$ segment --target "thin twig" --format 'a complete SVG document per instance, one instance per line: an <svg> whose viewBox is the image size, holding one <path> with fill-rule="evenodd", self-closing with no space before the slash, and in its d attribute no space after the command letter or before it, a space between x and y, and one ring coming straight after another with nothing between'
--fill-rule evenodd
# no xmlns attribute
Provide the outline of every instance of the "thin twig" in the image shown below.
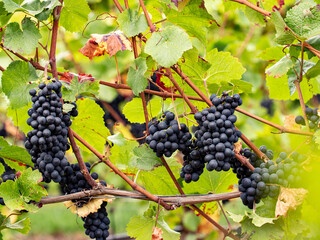
<svg viewBox="0 0 320 240"><path fill-rule="evenodd" d="M110 104L104 101L101 101L102 104L112 116L116 121L122 123L125 127L126 123L121 117L113 108Z"/></svg>
<svg viewBox="0 0 320 240"><path fill-rule="evenodd" d="M139 0L139 2L142 8L147 21L151 32L152 34L155 30L156 32L156 29L152 22L145 6L143 0Z"/></svg>
<svg viewBox="0 0 320 240"><path fill-rule="evenodd" d="M124 11L119 2L117 1L119 0L113 0L116 6L120 12L121 13Z"/></svg>
<svg viewBox="0 0 320 240"><path fill-rule="evenodd" d="M252 171L254 171L255 168L250 163L246 158L239 154L235 154L235 158L241 162L241 163L247 167Z"/></svg>
<svg viewBox="0 0 320 240"><path fill-rule="evenodd" d="M78 161L81 172L84 176L86 180L93 188L97 188L98 186L97 182L95 182L95 181L91 176L82 158L79 148L76 143L74 137L70 128L69 127L68 134L68 135L72 149Z"/></svg>
<svg viewBox="0 0 320 240"><path fill-rule="evenodd" d="M166 68L166 75L170 80L186 102L191 110L191 112L196 113L197 111L197 110L193 104L191 102L187 96L183 91L179 85L173 77L170 69L168 68Z"/></svg>
<svg viewBox="0 0 320 240"><path fill-rule="evenodd" d="M265 10L246 0L229 0L231 1L239 3L245 5L254 10L264 15L265 16L271 17L271 12Z"/></svg>

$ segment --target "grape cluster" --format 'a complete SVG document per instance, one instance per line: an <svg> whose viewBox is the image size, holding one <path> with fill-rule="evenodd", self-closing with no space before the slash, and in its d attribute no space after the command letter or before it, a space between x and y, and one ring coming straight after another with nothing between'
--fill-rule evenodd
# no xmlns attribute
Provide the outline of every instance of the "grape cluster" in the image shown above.
<svg viewBox="0 0 320 240"><path fill-rule="evenodd" d="M0 158L0 164L2 164L4 166L5 170L2 174L1 176L2 182L0 179L0 185L3 182L5 182L9 180L10 180L14 181L15 179L15 170L10 167L6 164L2 158ZM5 205L4 200L3 202L3 198L0 197L0 203L1 205Z"/></svg>
<svg viewBox="0 0 320 240"><path fill-rule="evenodd" d="M169 157L177 150L184 152L188 151L189 147L191 144L191 138L192 136L187 126L183 123L179 124L177 120L175 120L175 114L171 112L167 111L158 119L154 119L148 123L148 126L150 135L146 137L146 142L154 152L156 152L157 156L160 157L164 155L167 157Z"/></svg>
<svg viewBox="0 0 320 240"><path fill-rule="evenodd" d="M259 203L262 198L266 198L268 196L275 199L278 195L280 190L280 186L289 187L296 186L301 180L301 168L298 167L300 163L305 160L305 157L295 152L291 154L290 159L285 152L281 152L276 160L277 161L273 161L273 153L271 150L267 150L266 146L261 146L260 150L267 155L269 159L266 163L257 157L258 156L252 152L250 157L248 152L247 157L248 155L250 159L250 163L255 167L254 171L250 174L246 176L239 179L239 191L243 193L241 193L240 197L244 205L246 205L252 209L254 202Z"/></svg>
<svg viewBox="0 0 320 240"><path fill-rule="evenodd" d="M60 183L61 189L64 194L70 194L83 191L84 190L91 189L90 185L85 178L81 171L80 167L78 163L74 164L71 164L64 169L64 177L63 175L62 180ZM78 200L79 199L71 201L76 202L78 207L82 207L84 203L88 203L88 199L84 199ZM91 173L91 177L95 180L97 180L99 176L96 172L92 172L94 173ZM85 164L88 171L90 172L90 170L91 164L87 162ZM106 184L103 180L99 182L106 186Z"/></svg>
<svg viewBox="0 0 320 240"><path fill-rule="evenodd" d="M61 88L62 84L57 80L53 79L51 83L39 83L39 90L37 93L36 89L32 89L28 92L32 97L33 106L28 111L29 118L26 123L34 129L27 133L27 139L25 143L25 146L32 158L34 165L43 175L44 181L48 183L52 180L57 183L60 182L64 173L64 168L70 165L65 157L65 151L70 148L67 137L68 128L71 124L70 115L69 113L63 113L62 106L60 99L62 97ZM77 115L77 110L72 109L71 114Z"/></svg>
<svg viewBox="0 0 320 240"><path fill-rule="evenodd" d="M238 94L231 96L224 92L222 97L220 98L213 94L210 98L214 106L211 107L195 114L194 117L199 125L198 129L195 133L196 141L196 145L199 149L199 151L207 163L206 167L208 171L216 170L217 171L227 171L231 168L230 160L234 157L233 144L239 140L237 139L241 136L241 132L236 130L234 124L236 122L237 118L234 113L236 107L242 104L242 100Z"/></svg>
<svg viewBox="0 0 320 240"><path fill-rule="evenodd" d="M198 181L200 176L203 172L203 170L205 166L205 162L199 151L194 148L190 148L192 149L190 153L186 155L183 156L183 166L180 173L180 177L184 179L186 183L190 183L192 181L196 182L197 181Z"/></svg>
<svg viewBox="0 0 320 240"><path fill-rule="evenodd" d="M106 210L107 202L104 202L98 211L94 213L90 213L87 217L81 217L84 222L83 226L84 226L85 230L85 234L89 236L92 239L101 240L105 240L109 235L108 228L109 230L110 221Z"/></svg>
<svg viewBox="0 0 320 240"><path fill-rule="evenodd" d="M309 128L312 129L317 129L319 128L320 120L318 113L318 109L313 109L307 106L306 107L305 111L308 121L309 119ZM298 115L297 117L296 115L295 122L298 124L302 125L306 125L304 117L300 115Z"/></svg>

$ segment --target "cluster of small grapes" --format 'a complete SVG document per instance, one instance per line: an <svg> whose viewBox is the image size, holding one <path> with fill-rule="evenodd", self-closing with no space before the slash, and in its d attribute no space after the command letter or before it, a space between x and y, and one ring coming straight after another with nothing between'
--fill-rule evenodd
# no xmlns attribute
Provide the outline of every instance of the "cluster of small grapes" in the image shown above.
<svg viewBox="0 0 320 240"><path fill-rule="evenodd" d="M191 152L188 154L183 156L183 166L180 173L180 177L184 179L186 183L190 183L192 181L196 182L197 181L198 181L200 176L203 172L204 166L205 168L205 163L201 154L198 149L197 151L194 146L191 146Z"/></svg>
<svg viewBox="0 0 320 240"><path fill-rule="evenodd" d="M180 150L184 153L188 151L191 144L191 138L192 136L187 126L183 123L179 124L177 120L175 120L175 114L171 112L167 111L158 119L154 119L149 122L148 126L150 135L146 137L146 142L150 147L156 153L159 158L164 155L169 158L176 150Z"/></svg>
<svg viewBox="0 0 320 240"><path fill-rule="evenodd" d="M320 122L320 118L318 114L318 109L313 109L307 106L306 107L305 111L308 121L309 119L309 128L317 130L319 127ZM298 115L297 117L296 115L295 122L298 124L302 125L306 125L304 117L300 115Z"/></svg>
<svg viewBox="0 0 320 240"><path fill-rule="evenodd" d="M70 113L63 113L62 106L60 99L62 97L61 88L62 84L57 80L53 79L51 84L40 83L38 93L34 88L29 91L33 105L28 111L29 118L26 123L34 129L27 133L27 139L25 143L25 146L32 158L34 165L43 175L44 181L48 183L52 180L57 183L60 182L64 173L64 168L70 165L65 157L65 151L70 148L67 137L68 128L71 124ZM78 114L77 110L73 109L71 113L74 117Z"/></svg>
<svg viewBox="0 0 320 240"><path fill-rule="evenodd" d="M0 185L3 182L5 182L9 180L10 180L14 181L15 179L15 170L10 167L6 164L2 158L0 158L0 164L2 164L5 170L2 174L1 177L2 180L0 180ZM5 205L4 200L3 202L3 198L0 197L0 203L1 205Z"/></svg>
<svg viewBox="0 0 320 240"><path fill-rule="evenodd" d="M260 150L267 155L269 159L266 163L258 158L256 154L252 153L250 157L250 161L255 168L251 174L246 176L239 179L239 191L241 191L241 197L243 204L247 206L252 209L254 202L259 203L262 198L266 198L268 196L272 198L276 198L279 194L280 186L289 187L295 186L300 183L302 170L299 166L300 163L305 160L305 156L298 154L300 153L295 152L291 154L290 159L285 152L281 152L276 160L277 161L273 161L273 153L271 150L267 150L266 146L261 146Z"/></svg>
<svg viewBox="0 0 320 240"><path fill-rule="evenodd" d="M92 239L101 240L105 240L109 235L108 228L109 230L110 221L106 210L107 202L104 202L98 211L94 213L90 213L87 217L81 217L84 222L83 226L84 226L85 230L85 234L89 236Z"/></svg>
<svg viewBox="0 0 320 240"><path fill-rule="evenodd" d="M234 124L237 119L234 114L235 108L242 104L242 101L240 95L236 94L231 97L224 91L221 98L214 94L210 98L214 106L205 109L200 112L197 112L194 116L199 126L195 127L195 135L196 139L191 146L190 154L184 156L184 163L180 175L188 183L192 181L197 181L202 173L205 165L207 163L206 167L209 172L214 170L219 171L228 171L230 168L235 155L233 151L233 144L239 140L237 139L241 136L241 132L236 130Z"/></svg>
<svg viewBox="0 0 320 240"><path fill-rule="evenodd" d="M70 194L78 192L85 190L91 189L90 185L85 178L81 171L80 167L78 163L74 164L71 164L64 169L64 175L60 184L61 189L64 194ZM71 201L76 202L78 207L82 207L83 205L84 204L88 202L88 199L83 200L83 199L77 200L79 199ZM97 180L99 176L96 172L92 172L94 173L91 173L91 177L95 180ZM90 172L90 170L91 164L87 162L85 164L88 171ZM100 183L106 186L106 184L104 181L100 181Z"/></svg>

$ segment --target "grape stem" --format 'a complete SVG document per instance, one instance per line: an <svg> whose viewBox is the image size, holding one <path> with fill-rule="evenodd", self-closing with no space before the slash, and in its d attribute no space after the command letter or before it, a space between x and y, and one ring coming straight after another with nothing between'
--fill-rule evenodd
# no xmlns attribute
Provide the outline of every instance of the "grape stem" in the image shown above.
<svg viewBox="0 0 320 240"><path fill-rule="evenodd" d="M72 149L78 161L81 172L85 178L92 188L97 188L98 186L97 182L92 178L83 160L78 146L77 145L75 140L71 129L69 127L68 131L68 135Z"/></svg>
<svg viewBox="0 0 320 240"><path fill-rule="evenodd" d="M58 78L57 68L56 61L56 56L55 58L56 53L56 49L57 39L59 24L60 12L61 14L63 0L59 0L61 4L60 6L56 6L53 11L53 21L52 34L50 50L49 56L49 60L52 72L54 78Z"/></svg>
<svg viewBox="0 0 320 240"><path fill-rule="evenodd" d="M111 161L101 154L87 142L76 133L70 128L69 128L72 133L77 140L78 140L84 145L101 160L130 185L134 190L138 191L147 197L151 200L157 203L160 201L160 204L167 210L173 210L174 208L173 206L169 205L163 201L163 200L148 192L136 184L114 165Z"/></svg>
<svg viewBox="0 0 320 240"><path fill-rule="evenodd" d="M271 12L265 10L246 0L229 0L231 1L239 3L245 5L250 8L264 15L265 16L271 17Z"/></svg>
<svg viewBox="0 0 320 240"><path fill-rule="evenodd" d="M252 171L254 171L255 168L254 168L246 158L239 154L235 154L235 158L241 162L241 163L247 167Z"/></svg>

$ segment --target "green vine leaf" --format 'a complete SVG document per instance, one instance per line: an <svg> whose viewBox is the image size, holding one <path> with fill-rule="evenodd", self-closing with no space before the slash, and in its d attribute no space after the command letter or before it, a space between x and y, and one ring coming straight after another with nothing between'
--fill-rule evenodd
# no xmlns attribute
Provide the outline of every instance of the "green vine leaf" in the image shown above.
<svg viewBox="0 0 320 240"><path fill-rule="evenodd" d="M27 119L30 117L26 114L28 110L29 109L30 109L32 105L32 104L30 101L28 104L21 108L15 109L8 107L7 111L7 115L13 122L15 126L19 128L19 130L23 131L25 135L30 131L34 129L33 128L27 124Z"/></svg>
<svg viewBox="0 0 320 240"><path fill-rule="evenodd" d="M143 216L135 216L131 218L129 223L128 224L126 229L129 236L132 237L136 238L136 240L150 240L152 237L153 228L155 225L157 212L154 205L152 204L151 203L149 209L145 212ZM163 232L162 235L163 239L170 240L179 240L180 238L180 233L177 232L171 229L168 224L164 221L162 214L159 214L156 227L161 228L162 232ZM151 208L154 207L153 209Z"/></svg>
<svg viewBox="0 0 320 240"><path fill-rule="evenodd" d="M290 44L296 39L294 35L291 31L292 31L286 24L281 15L278 11L276 11L271 13L271 20L274 24L276 29L276 35L275 42L282 45Z"/></svg>
<svg viewBox="0 0 320 240"><path fill-rule="evenodd" d="M35 1L31 1L3 0L4 6L7 11L11 13L18 11L24 11L28 12L33 15L36 15L36 17L43 12L50 11L55 7L60 5L60 4L59 0L49 0ZM40 20L45 20L48 18L37 18Z"/></svg>
<svg viewBox="0 0 320 240"><path fill-rule="evenodd" d="M139 145L138 142L134 141L130 141L126 140L125 144L120 146L119 145L115 145L111 148L110 152L111 154L109 158L119 169L124 171L128 173L134 173L137 171L136 167L136 163L137 159L136 156L133 151Z"/></svg>
<svg viewBox="0 0 320 240"><path fill-rule="evenodd" d="M4 229L8 229L13 230L19 232L23 234L27 234L30 230L31 229L30 225L31 224L30 219L30 218L24 218L14 223L10 223L9 221L4 224L5 225L0 226L0 231L2 231Z"/></svg>
<svg viewBox="0 0 320 240"><path fill-rule="evenodd" d="M148 84L148 80L146 79L144 75L148 68L147 69L146 59L144 58L138 57L140 58L135 59L133 64L134 66L133 68L132 65L129 69L129 71L127 77L127 83L130 87L135 95L137 96L138 95L143 91L145 90Z"/></svg>
<svg viewBox="0 0 320 240"><path fill-rule="evenodd" d="M143 123L145 122L145 118L143 112L143 107L141 98L133 98L130 102L126 103L126 104L123 109L123 113L126 117L131 123ZM151 116L155 116L159 114L162 108L161 99L159 98L153 98L148 102L147 109L148 107L148 112ZM141 114L136 114L138 113L143 113Z"/></svg>
<svg viewBox="0 0 320 240"><path fill-rule="evenodd" d="M82 28L86 23L88 19L88 16L90 12L90 9L86 0L65 0L63 3L63 8L61 12L60 19L60 24L67 30L71 32L77 32L82 31Z"/></svg>
<svg viewBox="0 0 320 240"><path fill-rule="evenodd" d="M98 81L80 80L79 81L78 77L73 77L75 78L72 78L70 83L62 81L64 87L63 87L62 91L63 99L67 101L75 101L78 96L80 95L86 97L94 97L99 95L99 92L100 86Z"/></svg>
<svg viewBox="0 0 320 240"><path fill-rule="evenodd" d="M137 35L140 33L144 32L148 29L148 25L144 14L139 15L138 11L130 9L126 9L118 16L117 21L119 23L119 27L122 32L128 37L132 37Z"/></svg>
<svg viewBox="0 0 320 240"><path fill-rule="evenodd" d="M171 8L166 15L168 21L184 29L191 36L195 37L199 39L203 45L206 45L207 28L210 27L213 22L212 15L208 14L207 9L199 7L204 3L200 0L195 0L191 1L184 7L182 11L178 11Z"/></svg>
<svg viewBox="0 0 320 240"><path fill-rule="evenodd" d="M262 217L258 215L255 213L251 213L247 212L246 214L251 220L252 218L252 224L253 224L258 227L260 227L264 225L265 224L270 223L268 224L273 224L273 221L277 219L278 218L270 218Z"/></svg>
<svg viewBox="0 0 320 240"><path fill-rule="evenodd" d="M42 181L42 175L38 170L32 171L32 169L28 167L15 181L9 180L5 182L0 185L0 195L4 200L7 207L12 210L26 210L32 212L38 211L38 207L29 201L33 201L37 202L41 200L41 197L47 196L47 192L41 185L37 184Z"/></svg>
<svg viewBox="0 0 320 240"><path fill-rule="evenodd" d="M29 18L25 17L21 22L22 30L20 28L19 24L16 22L12 22L8 24L5 32L4 39L4 45L8 48L16 52L23 52L29 54L33 52L37 46L38 42L41 37L39 30L36 26L34 22Z"/></svg>
<svg viewBox="0 0 320 240"><path fill-rule="evenodd" d="M155 152L153 152L153 150L149 148L145 145L141 145L143 146L135 147L133 150L133 152L137 158L136 161L136 166L138 169L148 171L153 169L155 165L162 165L162 164L161 160L157 157Z"/></svg>
<svg viewBox="0 0 320 240"><path fill-rule="evenodd" d="M29 103L31 98L29 94L29 90L36 87L36 84L31 82L38 80L38 77L35 70L31 64L27 62L19 61L15 61L10 63L10 64L7 68L3 73L1 81L3 93L4 92L8 98L10 102L10 107L13 109L18 109L25 106Z"/></svg>
<svg viewBox="0 0 320 240"><path fill-rule="evenodd" d="M77 100L78 116L74 119L72 123L71 128L84 139L93 147L101 153L103 153L105 144L110 133L107 127L105 126L103 117L105 113L102 109L94 100L88 99L81 99ZM91 153L91 151L86 148L83 144L76 140L80 148L85 151Z"/></svg>
<svg viewBox="0 0 320 240"><path fill-rule="evenodd" d="M33 166L33 164L31 160L31 156L29 154L26 150L27 149L18 146L12 145L7 145L9 146L5 146L0 149L0 157L4 158L8 164L9 166L11 161L15 162L18 164Z"/></svg>
<svg viewBox="0 0 320 240"><path fill-rule="evenodd" d="M11 13L9 14L6 10L4 6L4 3L2 2L0 2L0 26L5 26L9 21L13 14ZM2 36L1 37L2 39Z"/></svg>
<svg viewBox="0 0 320 240"><path fill-rule="evenodd" d="M288 26L301 38L307 39L313 36L320 34L320 12L318 6L312 1L303 1L293 7L287 12L285 20Z"/></svg>
<svg viewBox="0 0 320 240"><path fill-rule="evenodd" d="M214 49L207 54L206 59L211 65L212 66L208 69L207 74L205 78L208 83L218 83L222 81L228 81L236 79L241 79L242 75L246 70L239 61L238 58L233 57L229 52L220 52L219 53L217 49Z"/></svg>
<svg viewBox="0 0 320 240"><path fill-rule="evenodd" d="M265 73L275 78L278 78L282 76L288 72L290 68L292 68L294 65L294 63L290 57L290 56L287 55L283 57L280 60L270 67L266 69Z"/></svg>
<svg viewBox="0 0 320 240"><path fill-rule="evenodd" d="M173 26L169 26L164 28L163 28L161 32L154 32L151 37L147 42L145 46L145 52L153 57L154 60L160 65L164 67L169 67L175 64L179 59L185 51L192 48L192 45L187 33L179 27Z"/></svg>
<svg viewBox="0 0 320 240"><path fill-rule="evenodd" d="M114 135L112 135L106 138L109 140L109 141L119 146L120 146L120 147L125 145L127 140L125 139L123 134L119 132L120 133L118 133Z"/></svg>
<svg viewBox="0 0 320 240"><path fill-rule="evenodd" d="M163 166L155 168L153 171L144 172L140 172L139 177L143 183L143 184L147 191L148 191L154 194L161 195L172 195L179 194L178 190L174 187L174 184L169 174L164 166ZM179 170L177 166L170 166L171 169L174 174L174 175L177 179L179 176Z"/></svg>

